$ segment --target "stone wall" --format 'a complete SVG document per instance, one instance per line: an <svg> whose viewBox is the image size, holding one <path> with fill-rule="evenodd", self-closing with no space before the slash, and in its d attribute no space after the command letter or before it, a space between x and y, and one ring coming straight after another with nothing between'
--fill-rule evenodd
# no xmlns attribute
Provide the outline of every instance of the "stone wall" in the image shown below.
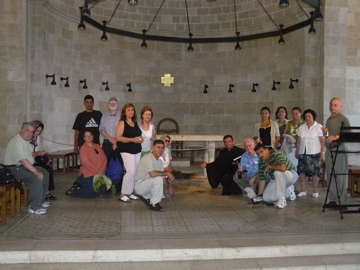
<svg viewBox="0 0 360 270"><path fill-rule="evenodd" d="M1 150L5 147L8 139L16 133L22 121L37 118L45 122L44 136L48 150L72 148L73 140L72 125L77 113L83 110L83 98L87 93L95 97L95 108L106 112L106 101L114 95L121 103L132 102L139 113L144 104L154 109L154 125L163 117L171 117L177 120L182 133L233 134L237 143L252 135L254 124L260 120L260 108L267 105L272 111L272 119L277 106L286 106L289 111L295 106L314 109L319 115L318 119L321 124L328 116L327 104L329 99L336 94L352 105L356 104L357 72L356 60L359 54L356 47L358 23L357 17L360 4L356 1L327 1L324 14L325 22L315 24L317 34L309 37L307 28L284 35L286 42L283 46L277 45L278 37L242 42L242 50L235 52L233 43L213 44L194 44L194 52L187 52L187 44L154 42L148 41L148 49L141 49L139 40L108 34L108 42L100 41L101 31L88 25L86 31L78 31L78 6L83 5L78 1L46 1L36 0L24 1L4 0L1 9L2 35L14 35L11 42L2 38L0 42L1 56L9 61L0 63L0 77L4 83L1 90L5 97L1 101L5 117L1 117ZM167 88L161 84L161 77L168 73L174 77L174 84ZM350 115L352 122L360 122L354 111L345 106L345 112ZM55 74L57 86L50 85L51 79L45 79L45 74ZM298 78L300 83L294 83L295 89L288 90L290 78ZM66 88L59 78L69 76L70 87ZM273 79L282 82L275 92L271 90ZM88 90L84 90L78 81L87 79ZM338 37L339 29L345 31L345 43ZM251 93L252 83L260 83L256 93ZM109 82L110 91L105 91L102 84L105 80ZM126 84L131 82L133 91L129 94ZM229 83L234 84L233 93L228 93ZM209 85L208 94L203 94L204 84ZM230 24L234 13L228 12ZM336 11L339 5L342 9L338 15ZM351 7L351 15L345 12ZM341 90L337 87L342 81Z"/></svg>

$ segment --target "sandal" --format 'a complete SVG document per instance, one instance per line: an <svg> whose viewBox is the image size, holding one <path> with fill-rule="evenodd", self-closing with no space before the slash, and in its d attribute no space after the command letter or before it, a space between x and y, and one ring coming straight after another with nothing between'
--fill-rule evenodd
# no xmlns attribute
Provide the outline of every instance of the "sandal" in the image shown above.
<svg viewBox="0 0 360 270"><path fill-rule="evenodd" d="M139 197L133 194L132 194L128 197L132 200L138 200L139 198Z"/></svg>
<svg viewBox="0 0 360 270"><path fill-rule="evenodd" d="M66 194L64 195L70 195L74 192L72 191L77 187L73 186L72 187L64 193Z"/></svg>
<svg viewBox="0 0 360 270"><path fill-rule="evenodd" d="M130 198L129 197L125 195L125 196L122 197L118 199L119 201L127 203L131 203L132 202Z"/></svg>
<svg viewBox="0 0 360 270"><path fill-rule="evenodd" d="M49 194L51 193L47 194L45 200L48 200L46 201L51 200L56 200L57 198L51 194Z"/></svg>

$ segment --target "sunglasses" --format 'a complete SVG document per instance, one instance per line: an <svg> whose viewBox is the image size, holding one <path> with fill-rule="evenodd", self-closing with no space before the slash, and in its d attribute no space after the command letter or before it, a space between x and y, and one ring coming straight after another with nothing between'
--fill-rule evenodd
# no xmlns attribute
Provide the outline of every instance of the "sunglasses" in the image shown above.
<svg viewBox="0 0 360 270"><path fill-rule="evenodd" d="M164 140L164 142L170 142L170 140Z"/></svg>

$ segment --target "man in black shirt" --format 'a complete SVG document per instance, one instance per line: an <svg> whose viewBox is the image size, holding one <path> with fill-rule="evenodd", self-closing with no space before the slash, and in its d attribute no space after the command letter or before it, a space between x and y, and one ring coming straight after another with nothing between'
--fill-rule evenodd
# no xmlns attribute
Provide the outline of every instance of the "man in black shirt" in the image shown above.
<svg viewBox="0 0 360 270"><path fill-rule="evenodd" d="M75 121L73 127L74 131L74 152L78 154L80 148L84 142L83 136L86 129L91 131L94 137L94 143L100 144L99 135L100 135L99 128L102 115L101 111L93 110L94 100L93 96L87 94L84 99L84 105L86 109L82 112L78 114Z"/></svg>
<svg viewBox="0 0 360 270"><path fill-rule="evenodd" d="M203 168L206 168L208 180L211 187L213 188L217 188L221 182L223 188L222 195L238 195L242 193L242 191L238 185L233 180L233 176L237 169L237 166L240 160L241 155L246 151L234 145L233 138L230 134L223 137L223 141L225 148L221 150L218 156L214 162L210 163L203 162L200 166Z"/></svg>

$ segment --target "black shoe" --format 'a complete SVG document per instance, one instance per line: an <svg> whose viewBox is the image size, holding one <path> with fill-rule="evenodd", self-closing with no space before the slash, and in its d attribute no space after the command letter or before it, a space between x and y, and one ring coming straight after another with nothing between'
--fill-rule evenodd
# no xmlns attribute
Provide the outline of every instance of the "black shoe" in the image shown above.
<svg viewBox="0 0 360 270"><path fill-rule="evenodd" d="M143 197L142 196L138 196L143 203L149 208L150 208L151 204L150 203L150 199L146 199Z"/></svg>
<svg viewBox="0 0 360 270"><path fill-rule="evenodd" d="M340 206L335 202L337 201L331 201L325 205L327 208L337 208Z"/></svg>
<svg viewBox="0 0 360 270"><path fill-rule="evenodd" d="M154 205L150 205L150 210L157 211L164 211L164 208L158 203Z"/></svg>

